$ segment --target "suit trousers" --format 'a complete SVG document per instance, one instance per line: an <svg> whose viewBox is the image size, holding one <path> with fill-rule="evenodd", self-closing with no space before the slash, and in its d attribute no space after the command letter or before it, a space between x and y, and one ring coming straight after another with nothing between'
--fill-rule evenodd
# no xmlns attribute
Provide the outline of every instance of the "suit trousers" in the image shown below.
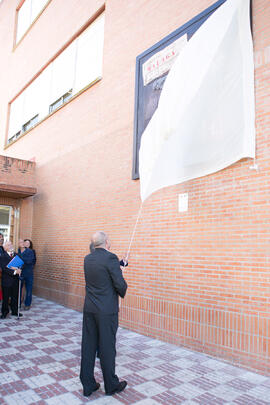
<svg viewBox="0 0 270 405"><path fill-rule="evenodd" d="M105 390L107 394L111 392L119 385L119 379L115 373L116 341L116 334L118 327L118 313L111 314L93 313L84 312L83 317L82 343L81 352L81 363L80 380L85 390L91 391L95 389L96 385L96 381L94 375L94 370L97 348L99 348L100 363L103 375Z"/></svg>
<svg viewBox="0 0 270 405"><path fill-rule="evenodd" d="M19 284L18 280L14 280L12 285L10 286L2 286L2 293L3 297L2 306L2 315L6 316L9 312L9 298L11 298L11 302L10 303L12 314L17 314L18 310L18 292Z"/></svg>

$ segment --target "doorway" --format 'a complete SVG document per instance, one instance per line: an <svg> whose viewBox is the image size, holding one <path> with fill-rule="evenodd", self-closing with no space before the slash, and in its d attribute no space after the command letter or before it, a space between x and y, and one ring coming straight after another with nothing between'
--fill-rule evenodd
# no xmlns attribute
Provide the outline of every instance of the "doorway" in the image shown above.
<svg viewBox="0 0 270 405"><path fill-rule="evenodd" d="M5 205L0 205L0 233L2 233L4 237L4 241L6 241L10 240L13 244L17 244L19 224L19 208L11 206Z"/></svg>

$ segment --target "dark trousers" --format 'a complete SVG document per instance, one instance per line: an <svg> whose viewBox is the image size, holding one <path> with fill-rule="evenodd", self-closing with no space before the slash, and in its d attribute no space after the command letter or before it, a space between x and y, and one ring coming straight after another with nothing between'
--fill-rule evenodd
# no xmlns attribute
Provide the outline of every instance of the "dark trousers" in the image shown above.
<svg viewBox="0 0 270 405"><path fill-rule="evenodd" d="M12 286L2 286L2 293L3 297L2 306L2 315L7 315L9 312L9 298L11 298L11 302L10 303L12 314L17 314L18 310L18 292L19 284L18 280L14 280Z"/></svg>
<svg viewBox="0 0 270 405"><path fill-rule="evenodd" d="M103 375L105 389L106 393L112 392L119 385L119 379L115 373L116 341L116 334L118 327L118 313L114 314L97 314L84 312L83 317L82 343L81 354L81 364L80 379L84 389L92 391L96 386L96 381L94 375L94 370L97 348L99 347L100 362Z"/></svg>
<svg viewBox="0 0 270 405"><path fill-rule="evenodd" d="M23 275L21 278L21 296L22 298L22 293L23 285L25 285L26 292L25 293L25 299L24 304L26 307L30 307L31 306L32 298L33 279L33 272L24 274Z"/></svg>

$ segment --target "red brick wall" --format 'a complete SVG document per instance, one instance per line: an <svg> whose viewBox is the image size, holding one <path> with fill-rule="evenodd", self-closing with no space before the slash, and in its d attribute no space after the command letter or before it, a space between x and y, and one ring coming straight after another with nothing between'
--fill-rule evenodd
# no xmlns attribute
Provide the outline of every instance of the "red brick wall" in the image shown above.
<svg viewBox="0 0 270 405"><path fill-rule="evenodd" d="M0 186L5 185L25 187L35 187L36 182L35 177L35 162L26 161L26 160L15 159L11 157L3 156L0 155Z"/></svg>
<svg viewBox="0 0 270 405"><path fill-rule="evenodd" d="M270 265L269 242L270 205L269 190L269 143L270 4L268 0L253 0L253 24L256 70L257 159L258 171L250 171L251 160L243 160L218 173L158 191L145 202L131 251L130 264L125 273L130 288L121 308L121 325L146 334L212 354L266 373L270 373L269 309ZM8 155L29 159L36 156L38 193L33 199L33 238L38 257L35 280L35 293L80 310L83 302L84 282L82 267L83 257L87 254L90 236L96 229L103 229L111 235L112 250L121 256L127 248L139 207L139 182L131 180L133 128L135 61L136 56L215 2L208 0L169 0L139 0L131 2L124 0L111 0L106 3L104 66L103 79L20 139L5 151ZM0 4L0 26L5 35L0 47L5 56L3 68L7 75L0 97L1 116L6 114L7 104L33 76L102 5L102 1L70 0L63 9L61 0L53 0L13 53L11 48L16 0ZM189 192L189 210L183 214L177 212L177 195L183 192ZM0 122L0 137L3 145L5 125Z"/></svg>
<svg viewBox="0 0 270 405"><path fill-rule="evenodd" d="M20 214L19 233L19 238L25 239L26 238L32 239L33 223L33 197L27 197L29 198L25 198L21 199L20 204Z"/></svg>

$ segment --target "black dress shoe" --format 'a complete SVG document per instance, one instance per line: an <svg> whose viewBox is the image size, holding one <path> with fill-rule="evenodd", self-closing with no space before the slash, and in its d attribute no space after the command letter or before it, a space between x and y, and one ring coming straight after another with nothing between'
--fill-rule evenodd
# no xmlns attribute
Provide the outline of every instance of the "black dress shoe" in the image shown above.
<svg viewBox="0 0 270 405"><path fill-rule="evenodd" d="M83 389L83 395L87 397L91 395L92 393L96 391L100 388L100 384L98 383L97 383L95 388L94 389L90 391L86 389Z"/></svg>
<svg viewBox="0 0 270 405"><path fill-rule="evenodd" d="M12 316L18 316L18 313L12 313ZM20 313L19 312L19 317L22 317L24 315Z"/></svg>
<svg viewBox="0 0 270 405"><path fill-rule="evenodd" d="M1 319L5 319L7 316L7 314L2 314L1 317Z"/></svg>
<svg viewBox="0 0 270 405"><path fill-rule="evenodd" d="M106 395L113 395L117 393L119 393L125 389L127 385L127 381L124 380L120 382L116 388L117 389L112 390L114 391L108 392L107 391Z"/></svg>

